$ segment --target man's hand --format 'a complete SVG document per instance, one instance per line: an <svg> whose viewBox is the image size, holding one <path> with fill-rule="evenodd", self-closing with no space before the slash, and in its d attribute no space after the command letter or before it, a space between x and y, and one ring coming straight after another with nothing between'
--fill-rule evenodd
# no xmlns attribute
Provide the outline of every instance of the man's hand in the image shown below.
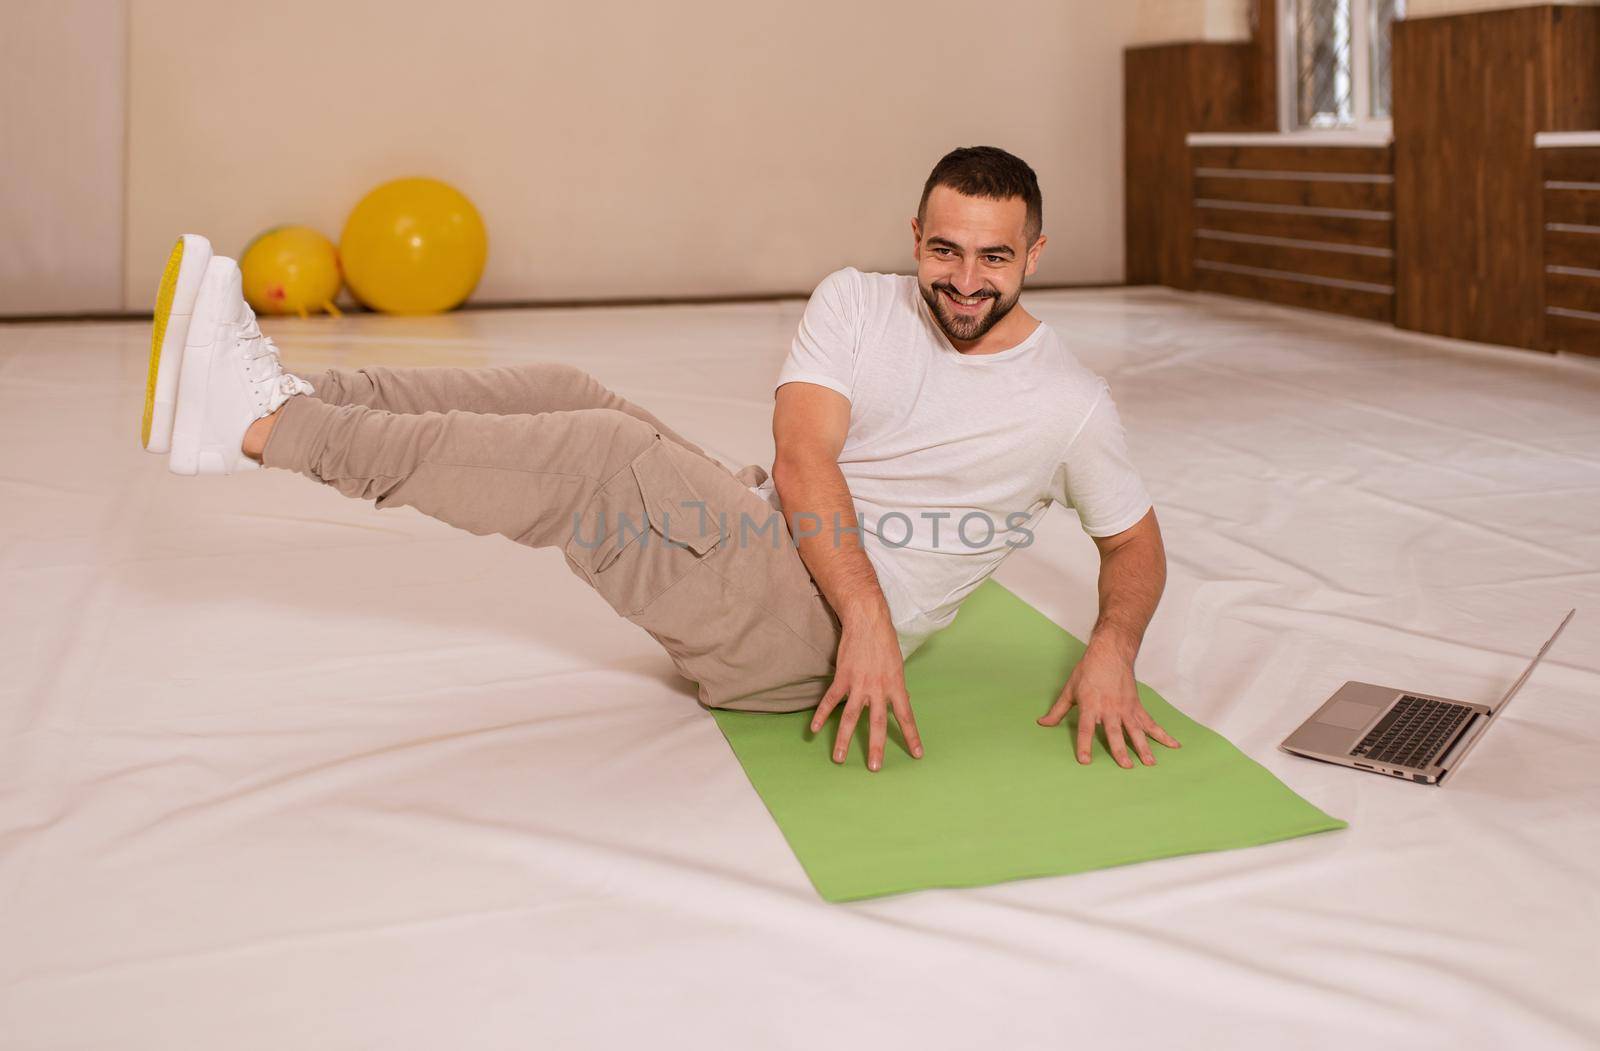
<svg viewBox="0 0 1600 1051"><path fill-rule="evenodd" d="M863 708L868 711L867 769L875 772L881 768L887 733L888 714L892 709L912 757L922 758L923 750L904 682L904 666L896 633L886 607L865 614L845 617L837 656L835 677L817 707L809 728L816 734L840 702L847 697L833 749L833 762L843 763Z"/></svg>
<svg viewBox="0 0 1600 1051"><path fill-rule="evenodd" d="M841 631L833 681L817 708L810 727L815 734L841 701L848 697L833 751L834 762L843 763L862 709L869 712L868 768L881 769L889 710L893 710L912 755L920 759L922 750L905 687L903 660L889 610L874 569L860 544L860 528L847 482L837 462L850 426L850 401L832 388L795 380L778 387L774 416L775 457L772 477L801 557L826 601L839 617Z"/></svg>
<svg viewBox="0 0 1600 1051"><path fill-rule="evenodd" d="M1099 614L1085 653L1056 702L1037 722L1045 727L1059 725L1073 705L1080 707L1076 750L1079 763L1089 764L1095 726L1104 726L1110 752L1121 767L1132 768L1123 737L1127 736L1145 766L1156 764L1147 737L1152 737L1171 749L1180 746L1142 707L1134 676L1134 661L1163 589L1166 575L1164 548L1153 506L1137 523L1117 534L1093 537L1102 559L1099 580Z"/></svg>
<svg viewBox="0 0 1600 1051"><path fill-rule="evenodd" d="M1132 665L1107 649L1097 649L1092 645L1073 671L1062 693L1046 714L1036 721L1043 726L1059 725L1075 703L1080 709L1077 733L1077 760L1085 765L1090 762L1094 729L1097 724L1104 726L1110 751L1116 762L1125 769L1133 767L1124 742L1124 735L1131 741L1143 764L1151 767L1155 762L1147 737L1153 738L1169 748L1181 747L1145 710L1138 696Z"/></svg>

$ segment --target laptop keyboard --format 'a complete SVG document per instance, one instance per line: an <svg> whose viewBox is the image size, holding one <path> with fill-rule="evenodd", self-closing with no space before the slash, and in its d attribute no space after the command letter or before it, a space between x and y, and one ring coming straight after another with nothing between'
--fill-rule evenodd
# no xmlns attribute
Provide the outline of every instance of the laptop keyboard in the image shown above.
<svg viewBox="0 0 1600 1051"><path fill-rule="evenodd" d="M1380 762L1415 768L1427 767L1451 743L1457 731L1474 711L1470 706L1404 695L1349 754Z"/></svg>

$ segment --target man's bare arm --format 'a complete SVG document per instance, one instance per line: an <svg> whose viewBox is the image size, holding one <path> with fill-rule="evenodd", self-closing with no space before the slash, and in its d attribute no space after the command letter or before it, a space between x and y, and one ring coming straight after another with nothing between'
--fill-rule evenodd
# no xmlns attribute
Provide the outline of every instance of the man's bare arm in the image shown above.
<svg viewBox="0 0 1600 1051"><path fill-rule="evenodd" d="M837 463L849 427L850 403L842 394L816 384L793 382L778 387L773 426L776 450L772 479L803 561L840 620L842 632L833 682L819 704L810 726L815 733L842 699L847 699L832 754L835 762L843 761L863 707L869 712L868 767L880 769L887 732L888 711L893 710L912 755L921 758L922 748L904 685L903 663L890 612L874 570L861 545L859 527L848 485Z"/></svg>
<svg viewBox="0 0 1600 1051"><path fill-rule="evenodd" d="M1089 763L1095 725L1103 725L1111 754L1122 768L1132 767L1123 738L1131 741L1144 766L1156 763L1146 736L1176 749L1180 744L1155 722L1139 700L1133 666L1147 628L1159 602L1166 580L1166 560L1159 526L1153 507L1137 524L1113 536L1093 538L1102 558L1098 583L1099 611L1086 651L1054 705L1038 722L1047 726L1058 725L1075 703L1080 709L1076 748L1078 761Z"/></svg>
<svg viewBox="0 0 1600 1051"><path fill-rule="evenodd" d="M776 451L772 477L804 563L842 622L888 618L888 608L874 570L859 542L858 525L849 488L837 461L848 430L850 403L842 394L816 384L792 382L778 388L773 423ZM834 544L834 522L839 522L840 540Z"/></svg>
<svg viewBox="0 0 1600 1051"><path fill-rule="evenodd" d="M1131 528L1108 537L1093 538L1102 558L1098 580L1099 613L1089 642L1090 649L1107 650L1131 668L1163 592L1166 578L1166 561L1163 541L1153 507L1142 519Z"/></svg>

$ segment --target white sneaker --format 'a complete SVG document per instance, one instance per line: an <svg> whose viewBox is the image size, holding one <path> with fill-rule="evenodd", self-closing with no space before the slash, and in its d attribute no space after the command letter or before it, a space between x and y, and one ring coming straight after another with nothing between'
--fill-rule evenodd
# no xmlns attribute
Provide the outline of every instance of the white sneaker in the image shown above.
<svg viewBox="0 0 1600 1051"><path fill-rule="evenodd" d="M189 324L204 273L213 255L210 243L201 235L185 234L177 240L164 269L155 305L151 348L141 426L141 443L148 452L163 454L169 453L180 370Z"/></svg>
<svg viewBox="0 0 1600 1051"><path fill-rule="evenodd" d="M260 331L253 313L243 299L240 272L235 260L215 255L207 266L188 329L179 384L169 465L171 472L183 475L227 474L260 468L261 464L243 454L241 446L245 432L253 421L271 414L293 395L315 393L311 383L282 369L274 343Z"/></svg>

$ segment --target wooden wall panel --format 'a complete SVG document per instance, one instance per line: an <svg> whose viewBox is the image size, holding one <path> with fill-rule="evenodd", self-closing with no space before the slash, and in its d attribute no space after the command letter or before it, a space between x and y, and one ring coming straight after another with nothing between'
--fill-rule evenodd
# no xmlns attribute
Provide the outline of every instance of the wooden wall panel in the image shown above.
<svg viewBox="0 0 1600 1051"><path fill-rule="evenodd" d="M1181 151L1188 113L1181 99L1187 63L1187 45L1127 49L1124 53L1125 163L1125 235L1126 281L1130 284L1156 284L1179 285L1184 271L1184 242L1173 235L1173 226L1185 223L1189 194Z"/></svg>
<svg viewBox="0 0 1600 1051"><path fill-rule="evenodd" d="M1582 304L1600 304L1600 223L1572 223L1563 217L1600 215L1593 202L1600 199L1600 148L1548 148L1538 150L1544 180L1543 251L1545 274L1542 345L1545 349L1600 356L1600 306L1586 307ZM1547 67L1548 112L1542 130L1565 131L1600 129L1600 7L1558 7L1553 10L1550 25L1550 60Z"/></svg>
<svg viewBox="0 0 1600 1051"><path fill-rule="evenodd" d="M1332 312L1378 321L1392 321L1392 296L1336 286L1310 284L1271 274L1243 273L1201 268L1196 271L1196 287L1201 290L1278 303L1285 305Z"/></svg>
<svg viewBox="0 0 1600 1051"><path fill-rule="evenodd" d="M1593 182L1600 171L1600 147L1569 147L1565 148L1546 148L1539 151L1542 161L1542 169L1544 180L1552 181Z"/></svg>
<svg viewBox="0 0 1600 1051"><path fill-rule="evenodd" d="M1547 308L1559 311L1580 311L1600 318L1600 269L1584 274L1577 274L1562 272L1551 272L1546 275L1546 300Z"/></svg>
<svg viewBox="0 0 1600 1051"><path fill-rule="evenodd" d="M1393 279L1393 255L1380 250L1353 251L1342 245L1317 244L1280 239L1243 241L1230 239L1236 236L1216 231L1197 230L1196 258L1317 277L1389 286Z"/></svg>
<svg viewBox="0 0 1600 1051"><path fill-rule="evenodd" d="M1546 223L1574 225L1600 226L1600 192L1560 186L1553 187L1547 186L1544 191L1544 219Z"/></svg>
<svg viewBox="0 0 1600 1051"><path fill-rule="evenodd" d="M1248 75L1252 49L1246 44L1188 44L1189 52L1185 101L1188 114L1188 124L1185 135L1190 132L1250 130L1256 126L1252 110L1253 100Z"/></svg>
<svg viewBox="0 0 1600 1051"><path fill-rule="evenodd" d="M1239 130L1249 126L1252 97L1248 78L1251 54L1249 45L1192 43L1127 49L1124 53L1126 280L1131 284L1156 283L1181 288L1193 287L1189 250L1192 228L1192 186L1185 139L1189 132Z"/></svg>
<svg viewBox="0 0 1600 1051"><path fill-rule="evenodd" d="M1600 128L1600 7L1546 5L1400 21L1394 28L1394 149L1258 146L1185 147L1185 136L1197 131L1276 130L1276 0L1249 0L1257 33L1250 45L1180 44L1125 52L1128 279L1239 295L1378 319L1426 332L1499 344L1600 351L1600 188L1544 186L1544 182L1600 182L1600 150L1534 150L1535 132Z"/></svg>
<svg viewBox="0 0 1600 1051"><path fill-rule="evenodd" d="M1279 130L1278 93L1279 75L1277 66L1278 44L1278 0L1250 0L1250 19L1252 30L1248 75L1249 79L1247 104L1251 126L1256 130L1270 132Z"/></svg>
<svg viewBox="0 0 1600 1051"><path fill-rule="evenodd" d="M1269 147L1196 147L1189 154L1194 167L1195 207L1194 267L1196 288L1379 320L1392 320L1394 282L1392 154L1388 148L1277 146Z"/></svg>
<svg viewBox="0 0 1600 1051"><path fill-rule="evenodd" d="M1338 181L1305 177L1313 173L1272 172L1223 175L1223 169L1196 168L1193 190L1197 199L1288 205L1308 208L1384 212L1392 212L1392 187L1388 182Z"/></svg>
<svg viewBox="0 0 1600 1051"><path fill-rule="evenodd" d="M1200 205L1196 210L1196 223L1201 228L1220 231L1387 249L1392 246L1393 236L1392 223L1387 219L1373 219L1250 209L1239 207L1223 207L1221 202Z"/></svg>
<svg viewBox="0 0 1600 1051"><path fill-rule="evenodd" d="M1281 146L1196 146L1191 148L1191 158L1196 168L1214 168L1283 171L1391 174L1393 167L1391 151L1386 148L1308 148L1304 146L1285 145Z"/></svg>
<svg viewBox="0 0 1600 1051"><path fill-rule="evenodd" d="M1193 224L1193 193L1185 139L1189 133L1203 131L1269 131L1277 129L1276 0L1251 0L1253 39L1249 44L1181 44L1129 49L1124 52L1126 277L1129 284L1158 283L1180 288L1193 288L1190 247Z"/></svg>
<svg viewBox="0 0 1600 1051"><path fill-rule="evenodd" d="M1453 337L1531 348L1545 346L1543 227L1546 220L1540 157L1533 144L1536 132L1600 126L1600 10L1546 5L1403 21L1394 27L1392 70L1394 104L1396 249L1396 323L1403 327ZM1575 201L1556 203L1590 214Z"/></svg>
<svg viewBox="0 0 1600 1051"><path fill-rule="evenodd" d="M1593 269L1600 269L1600 226L1584 230L1552 229L1547 227L1544 234L1545 248L1544 257L1546 266L1560 266Z"/></svg>
<svg viewBox="0 0 1600 1051"><path fill-rule="evenodd" d="M1600 356L1600 319L1596 319L1560 314L1549 314L1545 319L1547 349Z"/></svg>
<svg viewBox="0 0 1600 1051"><path fill-rule="evenodd" d="M1546 148L1538 150L1544 179L1543 190L1545 225L1543 235L1544 289L1543 347L1600 356L1600 148Z"/></svg>
<svg viewBox="0 0 1600 1051"><path fill-rule="evenodd" d="M1544 117L1543 131L1574 131L1600 129L1600 8L1589 6L1563 6L1550 7L1551 16L1548 24L1550 57L1545 69L1546 89L1550 108Z"/></svg>
<svg viewBox="0 0 1600 1051"><path fill-rule="evenodd" d="M1548 59L1548 9L1527 8L1402 21L1394 26L1392 69L1396 177L1397 325L1444 336L1535 347L1540 341L1543 290L1537 167L1532 142L1548 106L1544 75Z"/></svg>

